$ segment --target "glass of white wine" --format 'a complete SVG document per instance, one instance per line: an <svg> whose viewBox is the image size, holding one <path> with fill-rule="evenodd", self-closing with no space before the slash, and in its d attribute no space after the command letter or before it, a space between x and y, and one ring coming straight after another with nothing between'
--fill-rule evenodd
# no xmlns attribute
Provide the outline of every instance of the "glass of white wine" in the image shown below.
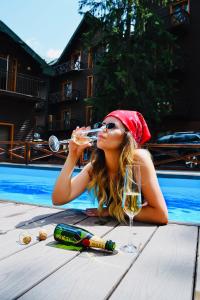
<svg viewBox="0 0 200 300"><path fill-rule="evenodd" d="M89 143L89 142L93 142L97 140L98 134L100 132L104 129L104 126L100 127L102 128L79 130L73 134L72 135L70 139L62 140L59 141L57 137L53 135L49 137L49 146L52 152L58 152L60 148L60 145L63 145L68 144L69 141L72 140L77 144L79 145L83 145Z"/></svg>
<svg viewBox="0 0 200 300"><path fill-rule="evenodd" d="M133 244L132 239L133 232L132 234L133 221L134 217L139 213L142 208L141 189L141 178L140 165L138 164L134 164L132 165L127 165L126 167L124 181L124 186L122 204L123 209L129 218L130 228L130 238L128 244L121 247L121 250L125 252L132 253L137 253L138 251L137 247Z"/></svg>

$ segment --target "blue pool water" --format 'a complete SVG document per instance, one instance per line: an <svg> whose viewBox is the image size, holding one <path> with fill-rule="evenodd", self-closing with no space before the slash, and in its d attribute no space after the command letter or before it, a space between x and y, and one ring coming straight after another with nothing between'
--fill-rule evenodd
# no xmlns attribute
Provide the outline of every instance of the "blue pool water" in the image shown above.
<svg viewBox="0 0 200 300"><path fill-rule="evenodd" d="M35 167L9 167L1 165L0 168L0 200L11 200L19 202L51 206L51 196L54 184L61 169L33 168ZM169 219L174 221L185 222L200 223L200 177L194 176L187 176L163 175L159 175L158 179L168 207L169 213ZM74 200L62 207L71 208L85 209L89 207L95 207L96 204L90 195L86 192ZM75 171L74 174L75 176L78 171Z"/></svg>

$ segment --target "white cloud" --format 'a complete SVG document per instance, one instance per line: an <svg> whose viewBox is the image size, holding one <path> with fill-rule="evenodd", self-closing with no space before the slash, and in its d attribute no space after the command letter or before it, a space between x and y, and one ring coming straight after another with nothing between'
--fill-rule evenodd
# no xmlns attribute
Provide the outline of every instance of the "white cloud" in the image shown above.
<svg viewBox="0 0 200 300"><path fill-rule="evenodd" d="M46 54L46 57L49 59L54 59L59 57L62 52L62 50L58 49L49 49Z"/></svg>

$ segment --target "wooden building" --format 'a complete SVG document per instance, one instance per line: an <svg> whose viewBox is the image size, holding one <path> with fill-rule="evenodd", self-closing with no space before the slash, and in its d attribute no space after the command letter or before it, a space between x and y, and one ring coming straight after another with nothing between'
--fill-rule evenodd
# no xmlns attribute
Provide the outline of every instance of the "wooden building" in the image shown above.
<svg viewBox="0 0 200 300"><path fill-rule="evenodd" d="M176 130L196 130L200 131L200 79L199 75L200 65L200 38L200 21L199 17L200 5L200 0L189 0L187 1L178 1L180 6L180 10L177 10L176 6L173 7L175 12L177 11L177 21L180 20L180 25L175 23L174 30L176 35L178 39L177 41L180 47L180 51L182 55L182 63L178 71L177 78L179 79L179 83L177 97L175 98L176 102L175 111L175 117L172 121L172 125L178 129ZM179 14L180 11L183 14Z"/></svg>
<svg viewBox="0 0 200 300"><path fill-rule="evenodd" d="M48 82L48 76L50 73L50 69L47 63L42 59L24 42L9 28L2 22L0 20L0 141L5 140L32 140L34 131L45 129L45 105L47 104Z"/></svg>
<svg viewBox="0 0 200 300"><path fill-rule="evenodd" d="M55 71L55 75L50 81L50 87L48 117L49 136L52 132L61 137L65 137L71 134L71 132L76 126L89 125L91 124L92 112L92 107L87 105L84 101L84 99L92 96L93 90L93 70L92 51L85 46L83 40L83 34L88 30L89 22L89 17L86 13L85 15L65 48L58 60L51 65Z"/></svg>
<svg viewBox="0 0 200 300"><path fill-rule="evenodd" d="M200 21L199 17L200 5L200 0L181 0L179 1L175 1L170 5L164 9L160 10L159 12L165 21L168 29L176 38L176 42L179 48L178 51L179 61L178 66L172 73L173 78L177 80L177 91L174 95L174 112L162 122L161 127L157 130L162 131L185 131L196 130L200 131L200 78L199 80L200 60L199 56L200 50Z"/></svg>

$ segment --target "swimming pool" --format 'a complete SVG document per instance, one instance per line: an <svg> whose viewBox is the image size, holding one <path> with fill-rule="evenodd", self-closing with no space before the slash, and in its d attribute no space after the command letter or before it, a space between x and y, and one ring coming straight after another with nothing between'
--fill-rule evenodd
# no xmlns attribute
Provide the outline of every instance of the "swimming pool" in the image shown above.
<svg viewBox="0 0 200 300"><path fill-rule="evenodd" d="M53 187L60 171L60 168L24 167L0 165L0 200L10 200L18 202L36 204L48 206L52 206L51 197ZM200 224L200 176L189 176L171 175L159 174L158 179L168 207L169 213L169 219L174 221L196 223ZM95 207L96 204L89 194L85 192L75 200L61 207L83 209L90 207ZM74 171L74 175L79 171Z"/></svg>

